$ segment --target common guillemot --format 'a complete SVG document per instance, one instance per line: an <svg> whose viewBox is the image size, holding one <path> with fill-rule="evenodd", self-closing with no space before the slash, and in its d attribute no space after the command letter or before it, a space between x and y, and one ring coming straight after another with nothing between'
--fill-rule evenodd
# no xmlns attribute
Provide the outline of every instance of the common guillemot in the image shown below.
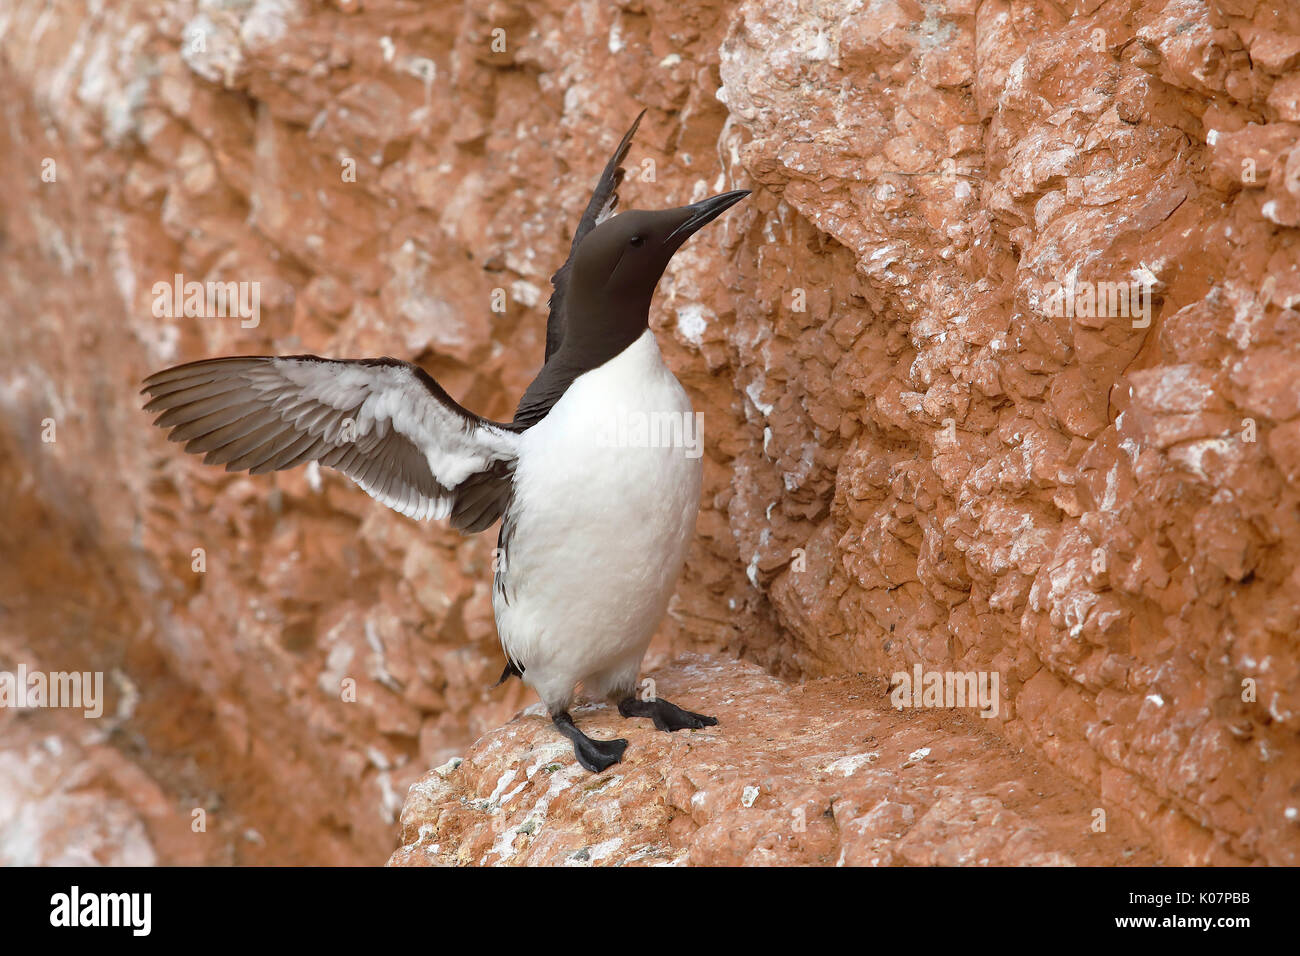
<svg viewBox="0 0 1300 956"><path fill-rule="evenodd" d="M688 238L750 193L737 189L676 209L615 213L624 162L643 110L609 159L575 232L568 259L552 278L544 365L523 396L511 423L490 421L463 408L422 368L399 359L327 359L313 355L222 357L173 366L145 379L146 410L163 412L154 422L208 463L261 475L312 461L340 470L380 502L413 519L446 518L463 533L481 532L501 518L493 597L498 632L507 661L501 680L518 675L541 696L557 729L571 741L578 762L595 773L621 760L627 740L593 740L576 727L568 711L580 683L589 696L615 699L623 717L648 717L665 732L714 725L717 720L635 692L641 661L669 602L694 529L701 484L702 461L677 443L611 441L611 414L687 420L694 415L686 392L664 363L647 321L653 292L670 259Z"/></svg>

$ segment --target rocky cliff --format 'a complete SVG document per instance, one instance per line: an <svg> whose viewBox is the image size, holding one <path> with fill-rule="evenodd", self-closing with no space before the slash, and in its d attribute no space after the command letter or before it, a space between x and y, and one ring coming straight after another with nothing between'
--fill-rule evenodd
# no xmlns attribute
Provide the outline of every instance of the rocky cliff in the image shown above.
<svg viewBox="0 0 1300 956"><path fill-rule="evenodd" d="M55 860L90 851L106 862L383 862L403 835L395 862L1300 862L1300 358L1295 343L1300 274L1300 10L1286 0L809 0L427 3L388 0L86 3L15 0L0 11L0 298L6 332L0 393L5 498L0 664L107 672L108 718L0 709L0 860ZM720 713L720 727L673 738L634 728L627 762L591 783L576 778L517 682L492 690L500 665L488 595L492 543L392 515L337 475L309 470L255 479L207 469L162 440L134 396L143 374L175 361L231 352L393 355L419 362L467 406L504 418L540 362L548 282L607 151L644 106L624 206L668 206L735 186L756 194L679 254L661 285L651 321L706 425L706 488L695 547L654 653L664 683ZM998 675L997 715L890 709L890 681L920 671ZM185 312L166 287L193 281L256 289L256 309Z"/></svg>

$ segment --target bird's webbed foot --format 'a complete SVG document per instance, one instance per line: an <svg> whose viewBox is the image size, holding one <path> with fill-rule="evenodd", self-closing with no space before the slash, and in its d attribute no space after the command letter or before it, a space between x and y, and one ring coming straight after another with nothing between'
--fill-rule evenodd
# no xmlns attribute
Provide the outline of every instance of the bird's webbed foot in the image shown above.
<svg viewBox="0 0 1300 956"><path fill-rule="evenodd" d="M650 717L659 730L669 732L685 729L700 729L704 727L717 725L718 721L715 717L700 714L685 710L670 702L659 698L644 700L634 697L629 697L618 703L620 714L625 717Z"/></svg>
<svg viewBox="0 0 1300 956"><path fill-rule="evenodd" d="M576 758L583 767L594 773L599 773L621 760L628 743L626 739L621 738L607 741L601 741L590 738L579 730L574 723L569 713L566 711L552 716L555 727L572 742Z"/></svg>

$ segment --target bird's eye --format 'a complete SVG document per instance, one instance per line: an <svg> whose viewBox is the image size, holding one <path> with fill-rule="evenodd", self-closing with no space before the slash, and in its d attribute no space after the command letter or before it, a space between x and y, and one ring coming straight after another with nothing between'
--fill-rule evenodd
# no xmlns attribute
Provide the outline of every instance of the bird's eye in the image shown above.
<svg viewBox="0 0 1300 956"><path fill-rule="evenodd" d="M630 240L630 245L634 247L641 247L644 243L644 237L637 235L639 236L633 236Z"/></svg>

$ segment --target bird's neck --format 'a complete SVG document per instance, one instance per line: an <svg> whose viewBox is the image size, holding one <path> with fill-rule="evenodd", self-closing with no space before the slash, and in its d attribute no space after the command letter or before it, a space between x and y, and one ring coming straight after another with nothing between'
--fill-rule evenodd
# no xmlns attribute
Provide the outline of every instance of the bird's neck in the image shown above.
<svg viewBox="0 0 1300 956"><path fill-rule="evenodd" d="M587 370L598 367L618 355L640 338L649 326L647 304L605 303L590 309L571 309L566 321L563 343L554 358L575 369Z"/></svg>

